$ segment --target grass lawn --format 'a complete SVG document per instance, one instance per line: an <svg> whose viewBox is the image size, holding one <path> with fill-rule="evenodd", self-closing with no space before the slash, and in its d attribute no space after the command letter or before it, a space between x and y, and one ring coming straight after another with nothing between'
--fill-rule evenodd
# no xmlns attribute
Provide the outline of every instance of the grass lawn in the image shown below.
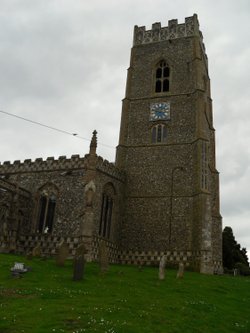
<svg viewBox="0 0 250 333"><path fill-rule="evenodd" d="M82 332L119 333L207 333L250 332L250 278L223 276L210 276L186 271L183 280L176 279L176 270L167 270L165 281L158 281L158 268L144 268L140 272L137 267L131 266L112 265L107 275L100 275L98 265L93 263L86 263L84 281L72 282L72 261L67 261L65 267L57 267L53 259L46 260L34 259L29 261L24 257L12 255L0 254L0 333L27 333L70 332L78 333ZM10 268L15 262L23 262L27 265L32 267L32 271L25 273L21 279L11 278Z"/></svg>

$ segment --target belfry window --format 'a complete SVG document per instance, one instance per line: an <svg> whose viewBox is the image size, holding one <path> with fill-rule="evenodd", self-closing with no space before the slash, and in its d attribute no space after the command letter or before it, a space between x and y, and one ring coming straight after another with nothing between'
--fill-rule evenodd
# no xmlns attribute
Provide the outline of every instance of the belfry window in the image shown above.
<svg viewBox="0 0 250 333"><path fill-rule="evenodd" d="M153 127L152 128L151 132L152 136L152 143L159 143L166 142L167 138L167 130L166 125L162 124L158 124Z"/></svg>
<svg viewBox="0 0 250 333"><path fill-rule="evenodd" d="M103 194L102 197L102 202L101 215L99 227L99 236L107 238L110 238L111 233L112 219L114 203L114 189L112 185L111 184L107 184L104 188Z"/></svg>
<svg viewBox="0 0 250 333"><path fill-rule="evenodd" d="M170 71L170 70L165 61L163 60L158 63L155 74L155 92L157 93L168 92L169 90Z"/></svg>
<svg viewBox="0 0 250 333"><path fill-rule="evenodd" d="M53 192L49 192L44 190L40 195L39 199L38 208L38 220L37 231L40 233L51 233L53 228L56 204L56 194Z"/></svg>

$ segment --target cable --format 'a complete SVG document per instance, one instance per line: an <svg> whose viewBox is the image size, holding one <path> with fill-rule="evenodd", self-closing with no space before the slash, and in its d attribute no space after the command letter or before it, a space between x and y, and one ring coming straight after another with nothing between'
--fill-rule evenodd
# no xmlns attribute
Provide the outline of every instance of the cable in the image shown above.
<svg viewBox="0 0 250 333"><path fill-rule="evenodd" d="M56 131L60 132L64 134L70 135L83 140L88 141L90 142L91 140L78 135L77 133L73 133L63 130L47 125L41 123L36 121L31 120L27 118L22 117L11 113L6 112L2 110L0 110L0 112L9 116L10 116L26 121L34 124L40 126ZM98 143L99 145L114 149L116 147L111 146L106 144Z"/></svg>

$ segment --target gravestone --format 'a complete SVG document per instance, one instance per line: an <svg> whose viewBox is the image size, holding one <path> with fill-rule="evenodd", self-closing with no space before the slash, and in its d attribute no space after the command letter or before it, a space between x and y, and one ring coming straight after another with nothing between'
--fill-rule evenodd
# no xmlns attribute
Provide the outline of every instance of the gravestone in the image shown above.
<svg viewBox="0 0 250 333"><path fill-rule="evenodd" d="M166 260L166 256L164 255L160 258L159 267L159 280L164 280L165 278L165 272Z"/></svg>
<svg viewBox="0 0 250 333"><path fill-rule="evenodd" d="M84 267L85 263L84 254L76 254L74 258L73 278L74 281L79 281L83 279L84 271Z"/></svg>
<svg viewBox="0 0 250 333"><path fill-rule="evenodd" d="M179 278L183 278L184 274L184 264L183 263L179 263L179 268L177 274L177 276L175 277Z"/></svg>
<svg viewBox="0 0 250 333"><path fill-rule="evenodd" d="M104 273L108 271L109 265L109 253L108 248L105 241L101 240L99 244L99 261L100 269L101 273Z"/></svg>
<svg viewBox="0 0 250 333"><path fill-rule="evenodd" d="M28 260L32 260L33 258L32 252L30 250L28 253L27 251L26 258Z"/></svg>
<svg viewBox="0 0 250 333"><path fill-rule="evenodd" d="M83 279L85 262L85 256L87 252L87 251L84 244L82 242L77 248L76 250L73 265L74 263L73 272L73 279L74 281L78 281Z"/></svg>
<svg viewBox="0 0 250 333"><path fill-rule="evenodd" d="M40 257L41 255L41 247L42 246L38 245L37 246L33 248L32 252L32 256L35 257Z"/></svg>
<svg viewBox="0 0 250 333"><path fill-rule="evenodd" d="M69 254L69 249L68 244L64 241L62 241L59 246L57 251L56 260L56 264L59 266L64 266L66 260Z"/></svg>

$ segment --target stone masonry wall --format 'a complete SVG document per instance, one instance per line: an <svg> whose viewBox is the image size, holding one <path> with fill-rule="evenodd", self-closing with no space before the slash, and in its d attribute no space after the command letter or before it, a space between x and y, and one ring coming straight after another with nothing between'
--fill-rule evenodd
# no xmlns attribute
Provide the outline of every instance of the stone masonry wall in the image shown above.
<svg viewBox="0 0 250 333"><path fill-rule="evenodd" d="M161 23L154 23L151 30L136 26L134 32L134 43L131 52L130 66L128 72L126 94L123 104L119 146L117 150L116 165L126 172L125 205L121 231L122 239L122 251L130 251L131 255L136 253L147 253L176 252L193 253L189 262L199 270L210 271L213 252L221 258L217 251L220 240L213 231L212 222L213 202L218 195L218 189L213 184L213 173L215 173L215 145L207 61L203 40L196 14L186 19L184 24L178 24L177 20L169 21L168 27L161 27ZM169 91L155 92L155 75L157 66L162 59L170 69L169 82ZM150 121L150 107L151 103L168 103L170 107L170 119ZM152 127L162 123L166 128L167 136L165 142L152 143ZM206 205L203 198L207 198Z"/></svg>
<svg viewBox="0 0 250 333"><path fill-rule="evenodd" d="M18 252L23 253L29 251L39 243L45 255L55 255L58 244L63 240L67 241L70 247L71 255L73 255L76 247L80 241L81 231L81 226L84 222L85 204L85 193L84 189L87 181L86 178L87 170L89 166L88 155L83 158L78 155L74 155L69 159L62 155L57 161L51 157L45 160L39 158L34 161L26 160L22 163L16 160L12 165L9 161L0 165L0 175L12 182L26 189L30 196L29 200L31 204L31 213L28 223L30 227L19 230L18 248ZM97 156L96 175L95 182L97 190L93 205L94 217L93 235L98 235L101 210L102 192L104 185L111 182L116 190L116 197L112 224L111 237L113 241L118 242L119 208L124 180L124 175L111 163ZM57 194L55 214L52 233L48 234L38 233L38 210L40 195L41 191L52 187Z"/></svg>

